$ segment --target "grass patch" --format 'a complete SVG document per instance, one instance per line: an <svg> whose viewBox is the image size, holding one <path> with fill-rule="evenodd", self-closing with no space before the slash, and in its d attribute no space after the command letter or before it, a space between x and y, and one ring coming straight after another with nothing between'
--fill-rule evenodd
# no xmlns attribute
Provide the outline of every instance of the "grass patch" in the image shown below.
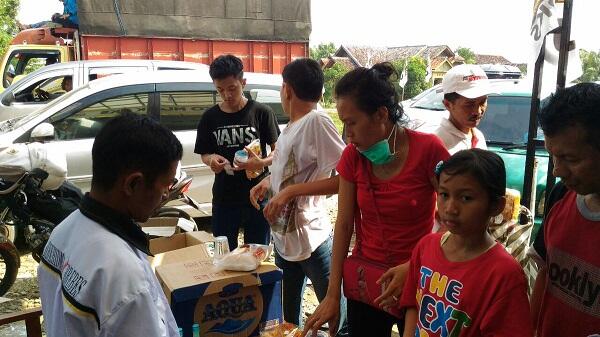
<svg viewBox="0 0 600 337"><path fill-rule="evenodd" d="M343 124L340 120L338 116L337 111L335 108L328 108L324 110L328 113L327 114L332 118L334 124L340 135L342 134L343 128Z"/></svg>

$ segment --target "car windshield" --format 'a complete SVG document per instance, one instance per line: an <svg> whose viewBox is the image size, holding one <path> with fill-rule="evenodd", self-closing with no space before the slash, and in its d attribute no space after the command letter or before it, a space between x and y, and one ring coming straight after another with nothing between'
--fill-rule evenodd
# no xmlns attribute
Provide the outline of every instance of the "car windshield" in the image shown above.
<svg viewBox="0 0 600 337"><path fill-rule="evenodd" d="M530 97L509 96L489 96L488 101L488 106L484 118L478 127L485 136L486 140L491 143L508 144L522 144L527 142L531 99ZM542 135L538 133L538 138Z"/></svg>
<svg viewBox="0 0 600 337"><path fill-rule="evenodd" d="M416 108L432 110L441 111L445 110L443 103L443 93L440 86L439 90L431 90L425 95L416 101L411 105L412 108Z"/></svg>

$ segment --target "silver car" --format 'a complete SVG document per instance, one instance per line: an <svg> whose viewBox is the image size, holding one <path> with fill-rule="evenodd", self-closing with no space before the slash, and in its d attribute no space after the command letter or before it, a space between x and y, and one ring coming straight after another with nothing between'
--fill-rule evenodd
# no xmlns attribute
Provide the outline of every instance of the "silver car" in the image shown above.
<svg viewBox="0 0 600 337"><path fill-rule="evenodd" d="M16 78L10 86L0 93L0 121L23 116L43 107L66 92L62 84L63 80L67 78L71 79L72 89L78 88L93 80L111 75L145 71L168 70L199 70L208 69L207 65L189 62L152 60L91 60L50 64L20 78Z"/></svg>
<svg viewBox="0 0 600 337"><path fill-rule="evenodd" d="M210 215L214 174L201 160L200 156L193 153L196 137L197 124L203 112L219 102L220 98L206 69L202 71L163 71L139 73L135 76L125 75L117 75L93 81L60 97L41 109L20 119L8 120L0 123L0 148L16 143L29 142L32 129L42 122L52 123L55 129L55 140L48 143L49 146L55 147L67 154L68 178L86 192L90 187L92 170L91 151L95 136L107 120L119 115L124 109L153 118L173 131L183 145L182 169L193 178L193 184L188 193L196 200L204 204L204 215ZM245 73L247 84L244 90L246 95L271 106L275 113L280 124L287 123L287 117L282 114L279 92L282 80L280 75Z"/></svg>

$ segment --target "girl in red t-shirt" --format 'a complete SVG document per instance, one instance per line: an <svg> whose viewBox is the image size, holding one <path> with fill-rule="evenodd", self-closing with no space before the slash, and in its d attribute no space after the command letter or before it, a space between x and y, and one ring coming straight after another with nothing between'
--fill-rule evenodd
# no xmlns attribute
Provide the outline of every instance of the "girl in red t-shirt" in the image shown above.
<svg viewBox="0 0 600 337"><path fill-rule="evenodd" d="M392 82L397 74L390 63L379 63L369 69L360 67L349 72L336 84L335 92L338 114L345 127L345 133L349 144L344 151L337 167L339 174L338 212L334 235L330 280L327 295L305 326L304 334L328 322L330 331L334 331L340 312L342 278L345 273L345 261L352 236L355 231L356 239L353 254L370 263L380 265L380 270L360 269L354 275L354 282L371 301L361 301L348 294L348 325L350 336L390 336L393 325L398 323L402 328L402 319L390 314L383 309L397 306L397 302L403 286L403 274L387 284L386 296L381 296L383 286L374 283L384 271L395 268L406 271L411 252L420 238L431 232L434 220L435 204L435 186L434 167L440 161L450 157L441 140L435 136L410 130L402 126L400 121L403 113L397 93ZM350 283L349 278L344 278L345 288Z"/></svg>
<svg viewBox="0 0 600 337"><path fill-rule="evenodd" d="M456 336L467 337L490 336L532 336L532 331L526 281L522 268L510 254L491 237L487 230L491 218L501 213L505 205L506 174L503 160L495 153L478 149L459 151L445 162L441 162L435 170L439 180L437 204L441 222L449 230L445 234L437 233L427 235L417 245L411 257L409 271L400 304L406 309L404 337L421 336Z"/></svg>

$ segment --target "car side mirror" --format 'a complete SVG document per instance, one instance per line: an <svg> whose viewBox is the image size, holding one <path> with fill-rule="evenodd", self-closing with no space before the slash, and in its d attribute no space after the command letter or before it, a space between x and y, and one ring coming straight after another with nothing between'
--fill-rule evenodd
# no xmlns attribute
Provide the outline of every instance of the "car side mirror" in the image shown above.
<svg viewBox="0 0 600 337"><path fill-rule="evenodd" d="M30 136L30 141L34 142L37 141L43 142L53 140L55 139L55 130L53 125L49 123L45 122L41 123L32 129Z"/></svg>
<svg viewBox="0 0 600 337"><path fill-rule="evenodd" d="M9 92L7 92L4 96L1 102L4 106L8 106L16 100L16 99L15 95L13 91Z"/></svg>

